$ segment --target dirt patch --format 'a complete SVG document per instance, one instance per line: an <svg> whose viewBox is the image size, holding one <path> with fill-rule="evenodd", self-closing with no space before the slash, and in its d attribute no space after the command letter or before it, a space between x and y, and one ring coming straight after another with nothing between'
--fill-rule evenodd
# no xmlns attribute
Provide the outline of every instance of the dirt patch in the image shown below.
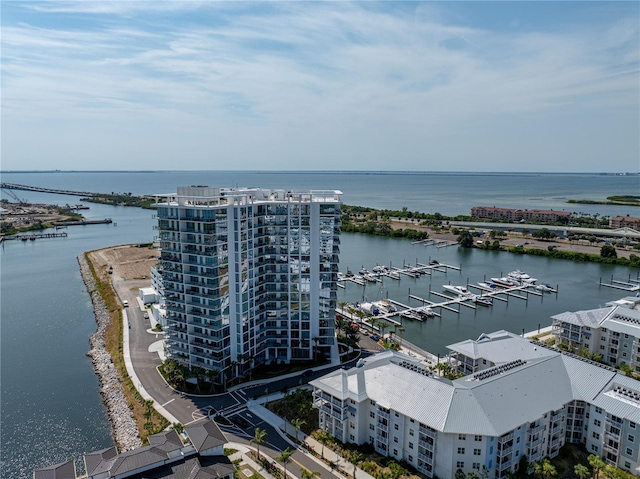
<svg viewBox="0 0 640 479"><path fill-rule="evenodd" d="M139 247L135 245L123 245L90 252L88 254L97 272L102 279L112 275L112 281L121 280L150 279L150 269L158 263L160 252L152 247ZM111 268L112 273L108 274Z"/></svg>

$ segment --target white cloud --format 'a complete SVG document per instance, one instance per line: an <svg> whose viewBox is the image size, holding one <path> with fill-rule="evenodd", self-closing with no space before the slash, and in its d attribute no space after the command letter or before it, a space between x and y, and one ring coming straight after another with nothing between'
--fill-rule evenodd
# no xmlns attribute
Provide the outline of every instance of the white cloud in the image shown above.
<svg viewBox="0 0 640 479"><path fill-rule="evenodd" d="M155 2L48 2L28 5L25 18L2 26L3 126L16 135L3 142L3 169L22 158L19 141L25 137L19 125L30 125L29 136L40 134L54 144L67 142L85 128L96 141L122 143L121 155L126 162L127 148L139 152L142 144L158 142L158 168L174 168L168 153L173 131L180 131L203 162L210 151L246 160L247 168L255 168L252 158L277 157L285 169L295 167L301 156L336 158L334 168L425 169L420 159L428 156L456 159L444 169L478 169L477 152L487 157L506 156L499 128L510 125L515 140L526 141L538 131L550 141L543 150L565 152L568 140L550 133L549 124L560 130L568 120L584 125L584 139L570 134L571 141L600 142L617 127L617 138L628 145L620 160L637 167L638 139L617 123L628 122L630 111L638 109L638 19L625 17L590 28L567 28L566 32L531 31L492 31L480 25L472 27L447 23L441 7L428 4L358 3L297 3ZM609 127L586 120L610 114ZM539 169L554 170L559 159L550 154L551 161ZM121 131L140 132L122 142ZM76 156L92 147L84 141ZM60 14L68 21L51 26ZM484 133L465 136L465 128Z"/></svg>

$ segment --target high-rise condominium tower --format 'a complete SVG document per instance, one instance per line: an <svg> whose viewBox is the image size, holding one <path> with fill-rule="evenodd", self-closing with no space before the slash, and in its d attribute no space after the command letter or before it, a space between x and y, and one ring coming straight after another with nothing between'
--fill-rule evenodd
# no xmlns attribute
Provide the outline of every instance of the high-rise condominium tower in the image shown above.
<svg viewBox="0 0 640 479"><path fill-rule="evenodd" d="M183 364L222 371L222 381L245 374L257 365L328 358L335 360L338 355L334 334L339 246L341 191L312 191L298 192L252 188L217 188L202 186L179 187L176 194L158 195L158 225L161 248L161 266L167 315L166 355Z"/></svg>

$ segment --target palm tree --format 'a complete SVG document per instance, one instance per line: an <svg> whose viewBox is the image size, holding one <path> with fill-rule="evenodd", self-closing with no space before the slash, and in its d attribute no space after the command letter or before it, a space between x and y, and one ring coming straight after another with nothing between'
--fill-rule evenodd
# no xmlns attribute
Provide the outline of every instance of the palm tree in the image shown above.
<svg viewBox="0 0 640 479"><path fill-rule="evenodd" d="M210 382L210 393L213 392L215 384L215 380L220 376L221 372L219 369L212 369L206 371L206 375L208 379Z"/></svg>
<svg viewBox="0 0 640 479"><path fill-rule="evenodd" d="M291 421L291 423L294 427L295 429L295 433L296 441L298 441L298 433L300 430L302 426L306 424L306 421L302 419L296 418Z"/></svg>
<svg viewBox="0 0 640 479"><path fill-rule="evenodd" d="M262 429L256 428L254 434L254 438L252 438L250 442L253 443L257 444L257 458L260 459L260 451L259 448L261 443L262 445L265 441L264 440L267 434L266 430Z"/></svg>
<svg viewBox="0 0 640 479"><path fill-rule="evenodd" d="M606 464L604 462L600 457L594 454L590 454L587 459L589 463L593 470L594 478L598 479L599 475L599 471L604 468Z"/></svg>
<svg viewBox="0 0 640 479"><path fill-rule="evenodd" d="M329 443L330 439L331 436L329 432L323 429L321 429L316 432L315 437L321 444L322 445L321 454L321 458L324 459L324 447Z"/></svg>
<svg viewBox="0 0 640 479"><path fill-rule="evenodd" d="M357 451L356 451L351 454L350 460L354 467L353 474L353 479L357 478L356 477L357 464L361 461L363 457L362 454Z"/></svg>
<svg viewBox="0 0 640 479"><path fill-rule="evenodd" d="M574 472L580 479L584 479L588 477L589 475L589 469L585 466L581 464L577 464L574 468Z"/></svg>
<svg viewBox="0 0 640 479"><path fill-rule="evenodd" d="M375 333L375 328L378 324L379 323L379 319L375 317L369 317L369 322L371 329L372 333Z"/></svg>
<svg viewBox="0 0 640 479"><path fill-rule="evenodd" d="M385 321L379 321L378 326L380 330L380 336L383 337L384 337L384 333L385 329L389 327L391 324Z"/></svg>
<svg viewBox="0 0 640 479"><path fill-rule="evenodd" d="M287 447L276 459L283 464L284 468L284 479L287 479L287 464L291 461L291 457L295 451Z"/></svg>
<svg viewBox="0 0 640 479"><path fill-rule="evenodd" d="M316 471L311 471L305 468L301 468L300 473L301 471L301 479L315 479L316 477L320 477L320 473Z"/></svg>

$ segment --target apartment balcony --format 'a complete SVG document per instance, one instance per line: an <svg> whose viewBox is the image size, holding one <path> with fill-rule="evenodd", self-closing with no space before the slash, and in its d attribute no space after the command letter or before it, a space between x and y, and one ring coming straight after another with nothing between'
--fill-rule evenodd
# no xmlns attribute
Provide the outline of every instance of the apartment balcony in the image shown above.
<svg viewBox="0 0 640 479"><path fill-rule="evenodd" d="M602 447L603 447L603 452L606 452L616 456L620 453L619 452L618 448L615 447L608 444L609 443L604 443Z"/></svg>
<svg viewBox="0 0 640 479"><path fill-rule="evenodd" d="M383 422L378 421L376 425L376 428L382 431L387 432L389 431L389 425L387 424L381 423Z"/></svg>
<svg viewBox="0 0 640 479"><path fill-rule="evenodd" d="M435 451L435 443L430 443L426 441L422 440L418 440L418 445L426 450L433 452Z"/></svg>
<svg viewBox="0 0 640 479"><path fill-rule="evenodd" d="M383 410L379 408L377 408L376 411L377 415L380 417L388 419L390 418L390 413Z"/></svg>
<svg viewBox="0 0 640 479"><path fill-rule="evenodd" d="M433 457L430 457L426 455L419 453L418 454L418 458L421 462L422 461L427 464L433 464Z"/></svg>
<svg viewBox="0 0 640 479"><path fill-rule="evenodd" d="M559 432L562 432L563 430L564 429L562 424L559 424L557 425L551 429L550 433L553 435Z"/></svg>
<svg viewBox="0 0 640 479"><path fill-rule="evenodd" d="M534 435L546 429L546 425L544 424L539 424L534 427L530 427L528 431L529 434Z"/></svg>
<svg viewBox="0 0 640 479"><path fill-rule="evenodd" d="M533 448L537 446L542 444L545 440L545 438L546 437L542 436L534 440L528 442L528 447Z"/></svg>
<svg viewBox="0 0 640 479"><path fill-rule="evenodd" d="M620 437L621 437L619 433L616 433L610 430L605 429L605 430L604 434L605 438L611 438L615 440L616 441L620 441Z"/></svg>
<svg viewBox="0 0 640 479"><path fill-rule="evenodd" d="M513 446L508 446L507 448L501 449L498 448L497 455L499 457L504 457L511 454L513 450Z"/></svg>
<svg viewBox="0 0 640 479"><path fill-rule="evenodd" d="M561 437L555 438L550 441L549 446L550 447L552 448L559 447L562 443L563 436Z"/></svg>
<svg viewBox="0 0 640 479"><path fill-rule="evenodd" d="M513 432L500 437L498 440L498 443L502 443L503 444L511 440L513 440L514 436Z"/></svg>
<svg viewBox="0 0 640 479"><path fill-rule="evenodd" d="M419 432L420 434L433 439L436 439L437 435L437 431L426 426L422 424L420 424L419 428Z"/></svg>

